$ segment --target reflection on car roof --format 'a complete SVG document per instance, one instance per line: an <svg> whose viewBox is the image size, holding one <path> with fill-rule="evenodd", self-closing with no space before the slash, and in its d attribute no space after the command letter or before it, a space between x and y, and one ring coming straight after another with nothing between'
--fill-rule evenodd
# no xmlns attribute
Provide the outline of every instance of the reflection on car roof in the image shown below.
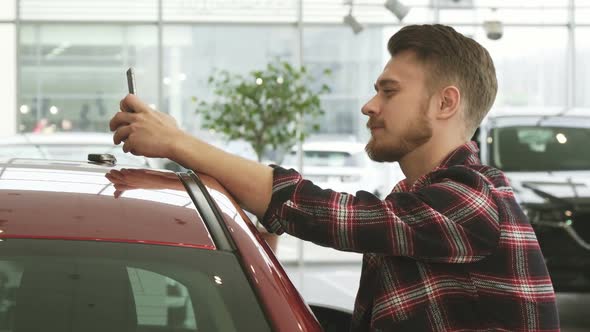
<svg viewBox="0 0 590 332"><path fill-rule="evenodd" d="M125 192L122 197L115 199L114 194L115 189L105 175L112 168L83 163L31 160L14 160L8 164L0 164L0 200L6 208L0 211L1 229L0 238L27 238L72 239L117 242L143 243L215 249L214 243L191 198L185 190L151 190L139 189Z"/></svg>

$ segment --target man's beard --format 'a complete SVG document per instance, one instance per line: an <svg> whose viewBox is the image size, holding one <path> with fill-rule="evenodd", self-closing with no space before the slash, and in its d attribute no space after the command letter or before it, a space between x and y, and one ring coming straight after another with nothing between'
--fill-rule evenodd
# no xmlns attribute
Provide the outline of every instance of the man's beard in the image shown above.
<svg viewBox="0 0 590 332"><path fill-rule="evenodd" d="M429 141L432 136L432 127L427 116L428 107L428 103L424 103L421 107L419 116L413 120L408 128L403 128L407 131L405 137L399 137L397 141L393 140L388 141L386 135L382 135L379 140L373 135L365 147L365 150L371 160L378 162L395 162L399 161L407 154Z"/></svg>

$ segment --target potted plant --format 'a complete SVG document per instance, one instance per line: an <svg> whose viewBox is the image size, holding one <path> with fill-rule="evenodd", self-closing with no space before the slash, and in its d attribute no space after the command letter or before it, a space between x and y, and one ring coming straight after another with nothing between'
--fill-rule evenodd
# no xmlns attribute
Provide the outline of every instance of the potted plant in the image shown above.
<svg viewBox="0 0 590 332"><path fill-rule="evenodd" d="M231 73L225 70L218 70L207 80L213 89L214 97L212 101L197 101L197 112L202 116L202 127L223 135L228 140L240 139L249 143L255 151L258 161L262 161L268 151L287 151L299 141L303 141L311 132L319 130L318 119L324 112L321 107L320 96L330 91L326 84L317 84L315 79L305 67L295 67L287 62L276 59L261 70L254 70L245 75ZM264 237L274 250L276 250L276 236L263 232ZM300 120L304 120L307 126L298 126ZM329 75L330 71L326 69L322 74Z"/></svg>

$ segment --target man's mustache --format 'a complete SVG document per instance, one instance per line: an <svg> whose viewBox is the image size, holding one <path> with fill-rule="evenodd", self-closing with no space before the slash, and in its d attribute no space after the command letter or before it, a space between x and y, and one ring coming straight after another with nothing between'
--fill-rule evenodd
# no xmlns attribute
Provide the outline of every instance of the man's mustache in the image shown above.
<svg viewBox="0 0 590 332"><path fill-rule="evenodd" d="M384 127L385 125L386 124L382 121L372 120L374 121L369 120L366 125L367 128L370 129L376 127Z"/></svg>

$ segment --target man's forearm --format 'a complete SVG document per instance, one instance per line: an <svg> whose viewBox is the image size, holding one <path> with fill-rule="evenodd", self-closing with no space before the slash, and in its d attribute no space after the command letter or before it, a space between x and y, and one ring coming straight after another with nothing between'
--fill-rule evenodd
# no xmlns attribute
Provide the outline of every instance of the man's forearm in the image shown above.
<svg viewBox="0 0 590 332"><path fill-rule="evenodd" d="M273 171L271 167L224 151L183 132L183 136L176 140L177 144L171 149L169 158L190 169L210 175L219 181L234 197L242 207L254 214L259 218L263 216L270 202L272 190Z"/></svg>

